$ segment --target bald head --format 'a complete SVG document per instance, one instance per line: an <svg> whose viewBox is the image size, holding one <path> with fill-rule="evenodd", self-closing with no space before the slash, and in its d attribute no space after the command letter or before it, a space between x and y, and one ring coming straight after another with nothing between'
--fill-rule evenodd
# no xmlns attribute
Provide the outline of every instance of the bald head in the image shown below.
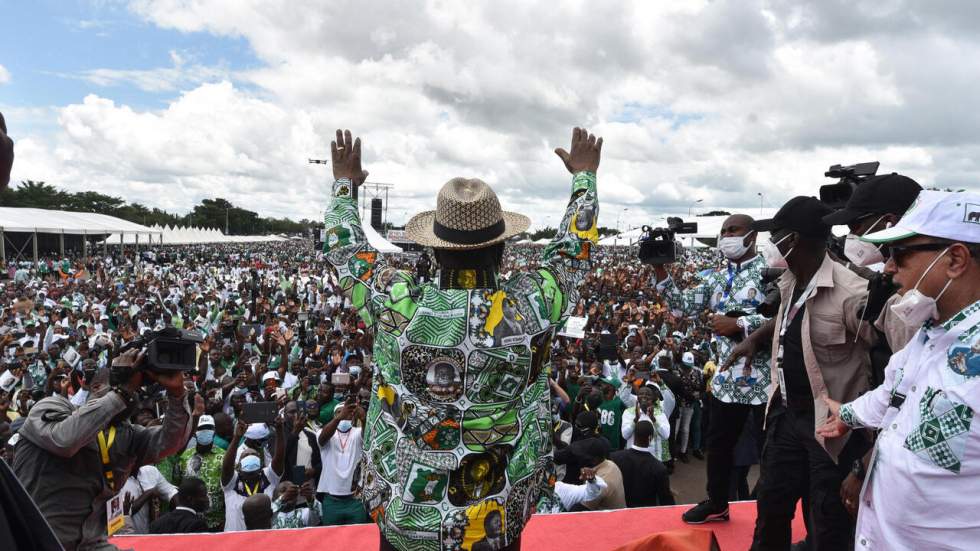
<svg viewBox="0 0 980 551"><path fill-rule="evenodd" d="M247 531L248 530L272 529L272 504L271 499L266 493L257 493L245 499L242 505L242 511Z"/></svg>
<svg viewBox="0 0 980 551"><path fill-rule="evenodd" d="M723 222L723 231L729 227L734 227L743 228L747 230L754 220L752 217L746 214L732 214Z"/></svg>

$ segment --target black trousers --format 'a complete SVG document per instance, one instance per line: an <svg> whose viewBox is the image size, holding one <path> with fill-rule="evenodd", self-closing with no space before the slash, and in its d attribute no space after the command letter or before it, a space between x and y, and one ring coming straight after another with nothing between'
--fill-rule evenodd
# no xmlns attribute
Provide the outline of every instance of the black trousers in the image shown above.
<svg viewBox="0 0 980 551"><path fill-rule="evenodd" d="M731 476L734 463L734 450L750 412L754 412L753 418L759 438L757 440L761 449L763 439L761 435L766 405L752 405L725 403L711 396L710 401L710 422L708 430L707 451L707 489L710 500L717 506L724 507L728 504L731 485Z"/></svg>
<svg viewBox="0 0 980 551"><path fill-rule="evenodd" d="M829 455L817 442L814 435L814 414L812 410L801 410L782 407L777 399L769 413L758 488L756 525L752 551L788 551L791 546L791 524L795 514L797 501L806 496L809 500L807 524L811 551L837 551L853 549L855 524L841 502L839 493L841 483L846 476L854 459L866 452L870 445L860 432L852 433L836 464Z"/></svg>

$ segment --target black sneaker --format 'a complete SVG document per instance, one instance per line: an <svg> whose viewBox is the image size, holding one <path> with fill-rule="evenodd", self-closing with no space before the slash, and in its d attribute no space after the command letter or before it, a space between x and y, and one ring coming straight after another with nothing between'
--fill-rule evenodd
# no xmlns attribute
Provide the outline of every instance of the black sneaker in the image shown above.
<svg viewBox="0 0 980 551"><path fill-rule="evenodd" d="M686 464L690 462L686 453L681 453L678 458L681 462Z"/></svg>
<svg viewBox="0 0 980 551"><path fill-rule="evenodd" d="M700 450L694 450L692 453L693 457L694 457L699 460L704 460L704 455L702 451Z"/></svg>
<svg viewBox="0 0 980 551"><path fill-rule="evenodd" d="M729 521L729 510L727 506L722 509L717 508L709 499L701 502L699 504L685 512L682 516L682 520L686 523L691 524L700 524L715 521Z"/></svg>

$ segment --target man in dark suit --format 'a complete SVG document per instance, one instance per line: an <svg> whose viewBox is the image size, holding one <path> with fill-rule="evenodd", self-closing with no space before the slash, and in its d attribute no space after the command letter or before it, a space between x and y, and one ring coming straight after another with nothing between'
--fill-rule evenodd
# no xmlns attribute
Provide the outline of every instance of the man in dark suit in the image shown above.
<svg viewBox="0 0 980 551"><path fill-rule="evenodd" d="M670 489L667 468L648 451L654 428L650 421L642 420L636 424L633 444L630 449L614 451L609 459L618 466L622 475L627 507L641 507L663 505L673 505L675 501Z"/></svg>
<svg viewBox="0 0 980 551"><path fill-rule="evenodd" d="M174 534L208 532L207 523L202 515L210 506L206 484L200 478L186 477L181 483L176 497L178 505L175 509L165 514L150 524L148 533L155 534Z"/></svg>

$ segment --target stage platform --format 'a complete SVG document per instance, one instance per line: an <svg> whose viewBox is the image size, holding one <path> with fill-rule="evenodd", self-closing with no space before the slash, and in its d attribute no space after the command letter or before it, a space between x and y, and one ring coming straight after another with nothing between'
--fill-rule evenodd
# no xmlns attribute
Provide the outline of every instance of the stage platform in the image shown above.
<svg viewBox="0 0 980 551"><path fill-rule="evenodd" d="M731 521L710 523L693 527L682 522L679 515L691 505L548 515L534 515L523 532L522 549L537 551L555 550L566 551L606 551L657 532L685 528L713 530L723 551L743 551L748 549L751 542L757 507L753 500L731 504ZM344 551L377 550L379 543L379 532L374 524L334 527L322 527L292 530L261 531L191 535L149 536L128 536L113 538L112 542L123 549L133 548L137 551L165 551L175 549L194 551L240 551L255 549L300 551L307 549L336 549ZM802 539L805 533L799 511L793 525L794 540Z"/></svg>

